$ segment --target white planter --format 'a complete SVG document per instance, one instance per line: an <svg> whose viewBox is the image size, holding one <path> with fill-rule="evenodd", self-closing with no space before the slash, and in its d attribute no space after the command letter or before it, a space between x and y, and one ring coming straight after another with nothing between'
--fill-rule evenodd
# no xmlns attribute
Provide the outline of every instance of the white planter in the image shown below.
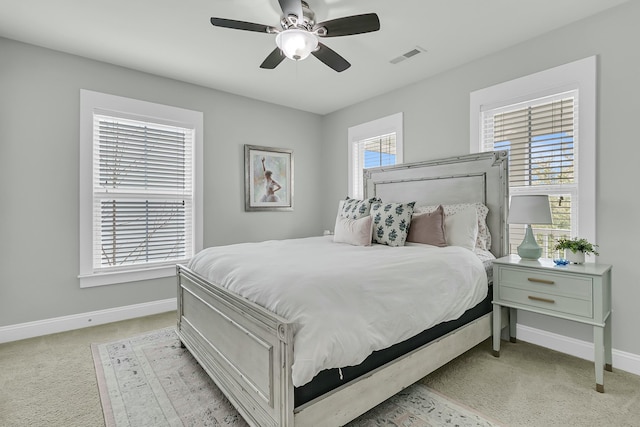
<svg viewBox="0 0 640 427"><path fill-rule="evenodd" d="M580 251L574 253L569 249L565 249L565 259L566 259L570 262L576 264L583 264L585 261L585 256L584 252Z"/></svg>

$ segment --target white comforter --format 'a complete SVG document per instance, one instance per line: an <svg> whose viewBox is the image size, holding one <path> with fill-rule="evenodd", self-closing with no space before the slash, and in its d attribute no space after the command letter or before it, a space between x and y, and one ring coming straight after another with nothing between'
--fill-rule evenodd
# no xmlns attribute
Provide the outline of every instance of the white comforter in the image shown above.
<svg viewBox="0 0 640 427"><path fill-rule="evenodd" d="M487 277L481 261L469 250L458 247L439 248L434 246L414 244L394 248L383 245L361 247L333 242L330 236L214 247L203 250L192 259L188 267L201 275L295 323L294 338L294 360L292 376L294 386L304 385L323 369L358 365L372 352L402 341L438 323L458 318L464 311L480 302L487 294Z"/></svg>

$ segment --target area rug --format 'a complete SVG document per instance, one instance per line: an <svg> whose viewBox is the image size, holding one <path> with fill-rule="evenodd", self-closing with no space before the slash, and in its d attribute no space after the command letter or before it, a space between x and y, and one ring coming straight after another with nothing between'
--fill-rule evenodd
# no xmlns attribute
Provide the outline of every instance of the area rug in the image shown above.
<svg viewBox="0 0 640 427"><path fill-rule="evenodd" d="M92 344L92 350L106 427L217 426L247 426L247 424L186 349L182 349L174 328L168 328L115 342L103 344ZM499 424L421 384L416 383L349 423L349 427L383 426L424 427L447 426L498 426Z"/></svg>

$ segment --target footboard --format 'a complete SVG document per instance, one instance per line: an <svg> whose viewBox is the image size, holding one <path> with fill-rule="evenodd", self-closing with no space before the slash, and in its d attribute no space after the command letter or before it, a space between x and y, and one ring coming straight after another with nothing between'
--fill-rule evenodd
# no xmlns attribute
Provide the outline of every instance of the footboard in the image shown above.
<svg viewBox="0 0 640 427"><path fill-rule="evenodd" d="M256 426L293 426L294 390L290 375L293 361L293 327L287 320L220 287L204 281L184 266L178 266L178 323L177 331L180 339L216 384L225 394L249 424Z"/></svg>

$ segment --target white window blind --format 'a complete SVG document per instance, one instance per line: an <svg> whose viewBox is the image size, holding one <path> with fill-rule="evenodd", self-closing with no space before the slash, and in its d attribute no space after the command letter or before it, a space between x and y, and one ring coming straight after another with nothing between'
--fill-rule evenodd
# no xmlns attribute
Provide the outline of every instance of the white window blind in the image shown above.
<svg viewBox="0 0 640 427"><path fill-rule="evenodd" d="M534 234L544 250L543 256L551 257L553 244L558 237L565 235L575 235L577 219L578 178L576 173L578 144L577 123L578 112L577 91L571 91L482 112L482 150L487 151L505 149L509 151L509 180L510 194L545 194L549 196L553 221L553 225L532 225ZM511 253L516 253L516 248L524 238L524 225L510 224L509 243Z"/></svg>
<svg viewBox="0 0 640 427"><path fill-rule="evenodd" d="M396 132L388 134L374 137L355 142L353 146L353 153L352 158L353 162L352 169L354 172L352 194L357 198L363 198L363 193L364 177L363 173L364 169L369 168L396 164L397 158Z"/></svg>
<svg viewBox="0 0 640 427"><path fill-rule="evenodd" d="M155 265L187 259L193 255L192 229L193 225L193 178L192 163L194 137L192 129L98 114L94 114L93 127L94 154L93 159L93 271L118 269L127 266Z"/></svg>

